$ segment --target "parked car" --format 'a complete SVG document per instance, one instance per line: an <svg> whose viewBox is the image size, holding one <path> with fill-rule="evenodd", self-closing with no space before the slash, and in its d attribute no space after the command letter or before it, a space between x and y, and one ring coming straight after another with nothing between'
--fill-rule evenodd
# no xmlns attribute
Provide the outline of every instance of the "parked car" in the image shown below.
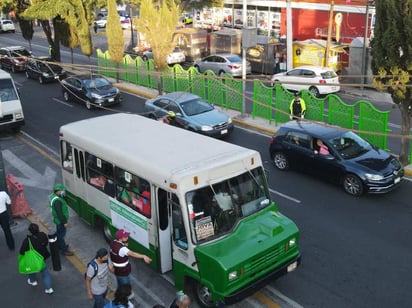
<svg viewBox="0 0 412 308"><path fill-rule="evenodd" d="M107 23L107 16L104 16L99 19L96 19L94 22L95 27L98 28L105 28Z"/></svg>
<svg viewBox="0 0 412 308"><path fill-rule="evenodd" d="M38 80L42 84L46 82L51 82L58 79L63 79L65 75L65 72L62 67L52 62L54 61L48 57L39 57L35 58L29 58L26 64L26 71L25 73L27 78L33 78Z"/></svg>
<svg viewBox="0 0 412 308"><path fill-rule="evenodd" d="M227 115L219 111L212 105L198 96L194 94L183 92L172 92L146 101L144 109L145 113L151 118L156 119L160 119L167 115L169 111L172 112L174 117L170 124L209 136L220 137L226 136L232 132L234 127L231 118Z"/></svg>
<svg viewBox="0 0 412 308"><path fill-rule="evenodd" d="M62 88L63 97L66 102L71 100L76 101L82 104L85 104L86 108L90 110L94 106L99 107L112 105L120 103L122 99L119 89L113 86L113 84L103 76L95 74L85 74L83 75L74 75L62 80L61 84Z"/></svg>
<svg viewBox="0 0 412 308"><path fill-rule="evenodd" d="M12 72L23 71L25 70L27 58L31 56L31 52L30 52L25 48L21 46L11 46L9 47L4 47L0 48L0 69L6 68L11 70Z"/></svg>
<svg viewBox="0 0 412 308"><path fill-rule="evenodd" d="M322 95L333 93L340 91L340 84L338 75L330 68L318 66L300 66L285 72L276 74L271 78L272 84L280 83L287 89L293 91L309 90L314 96L318 97Z"/></svg>
<svg viewBox="0 0 412 308"><path fill-rule="evenodd" d="M0 32L15 32L15 26L12 20L4 19L0 19Z"/></svg>
<svg viewBox="0 0 412 308"><path fill-rule="evenodd" d="M270 157L278 169L283 171L292 168L305 172L341 185L348 194L358 197L364 193L385 193L400 185L404 172L403 168L399 160L387 152L374 146L351 131L345 131L336 127L325 126L301 121L294 121L282 125L271 140L269 148ZM321 152L319 139L327 147Z"/></svg>
<svg viewBox="0 0 412 308"><path fill-rule="evenodd" d="M174 64L181 63L185 62L186 58L185 53L179 48L177 47L173 50L174 51L166 56L166 61L169 65ZM153 59L153 51L150 49L143 52L142 57L143 60L146 61L149 59Z"/></svg>
<svg viewBox="0 0 412 308"><path fill-rule="evenodd" d="M217 75L221 76L226 73L234 77L238 77L242 76L242 58L235 54L214 54L206 57L194 63L194 67L196 68L199 73L205 72L207 70L211 70ZM246 74L251 74L251 66L249 61L246 61Z"/></svg>

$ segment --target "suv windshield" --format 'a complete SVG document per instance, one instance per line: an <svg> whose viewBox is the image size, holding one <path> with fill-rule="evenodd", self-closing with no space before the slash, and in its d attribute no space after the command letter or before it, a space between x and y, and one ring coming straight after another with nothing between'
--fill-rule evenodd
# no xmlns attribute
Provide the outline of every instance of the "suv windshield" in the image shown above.
<svg viewBox="0 0 412 308"><path fill-rule="evenodd" d="M347 159L357 157L367 152L372 149L372 146L366 141L357 135L352 132L347 132L339 137L330 140L330 142L337 151L342 158Z"/></svg>
<svg viewBox="0 0 412 308"><path fill-rule="evenodd" d="M20 49L14 50L12 52L12 56L15 57L29 57L30 55L30 54L27 50L23 48L24 49Z"/></svg>
<svg viewBox="0 0 412 308"><path fill-rule="evenodd" d="M192 239L194 243L199 243L208 241L224 235L232 229L240 219L249 216L270 204L268 189L263 170L260 167L230 179L207 186L187 193L186 197L189 213L190 226L192 234Z"/></svg>

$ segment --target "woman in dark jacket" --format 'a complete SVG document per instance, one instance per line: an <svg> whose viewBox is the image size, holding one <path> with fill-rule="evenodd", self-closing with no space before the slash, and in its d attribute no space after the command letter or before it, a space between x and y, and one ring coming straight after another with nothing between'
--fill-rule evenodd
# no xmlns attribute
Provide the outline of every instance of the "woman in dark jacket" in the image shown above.
<svg viewBox="0 0 412 308"><path fill-rule="evenodd" d="M20 254L24 255L23 254L30 249L28 240L29 238L33 247L36 251L42 255L45 260L50 257L50 254L47 247L48 243L48 239L47 235L43 232L39 232L39 227L36 223L31 223L28 228L29 232L28 236L23 240L20 250ZM54 292L51 286L51 278L46 264L44 269L40 272L42 277L43 282L45 287L45 294L53 294ZM27 275L29 276L27 283L32 286L37 286L37 273Z"/></svg>

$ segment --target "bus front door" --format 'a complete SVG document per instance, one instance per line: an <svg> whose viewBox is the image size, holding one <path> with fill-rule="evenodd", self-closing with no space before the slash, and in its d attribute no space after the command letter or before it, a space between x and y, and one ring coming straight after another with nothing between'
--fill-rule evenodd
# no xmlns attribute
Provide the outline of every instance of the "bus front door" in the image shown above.
<svg viewBox="0 0 412 308"><path fill-rule="evenodd" d="M160 261L161 273L166 273L172 270L172 262L171 239L171 206L169 203L170 197L168 192L160 188L157 188L157 197L158 225L158 244Z"/></svg>

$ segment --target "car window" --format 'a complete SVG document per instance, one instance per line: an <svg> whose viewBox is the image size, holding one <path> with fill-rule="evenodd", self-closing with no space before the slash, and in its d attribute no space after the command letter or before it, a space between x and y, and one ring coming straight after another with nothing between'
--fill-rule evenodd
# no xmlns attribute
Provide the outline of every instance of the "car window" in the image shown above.
<svg viewBox="0 0 412 308"><path fill-rule="evenodd" d="M301 75L305 76L306 77L315 77L316 75L313 71L309 70L308 70L304 69L306 70L301 70Z"/></svg>
<svg viewBox="0 0 412 308"><path fill-rule="evenodd" d="M294 69L296 70L292 70L287 73L288 76L300 76L301 74L301 70L299 69Z"/></svg>
<svg viewBox="0 0 412 308"><path fill-rule="evenodd" d="M70 78L66 79L66 80L69 85L71 85L76 88L81 88L82 86L81 82L77 79L73 78Z"/></svg>
<svg viewBox="0 0 412 308"><path fill-rule="evenodd" d="M83 80L83 82L86 88L90 89L93 88L102 88L112 84L111 83L111 82L106 79L102 77L98 77L98 78L87 79Z"/></svg>
<svg viewBox="0 0 412 308"><path fill-rule="evenodd" d="M354 133L352 132L347 132L342 135L329 141L332 145L337 151L339 155L346 159L357 157L367 152L372 149L372 146L366 141Z"/></svg>
<svg viewBox="0 0 412 308"><path fill-rule="evenodd" d="M325 71L327 72L322 72L321 74L322 78L327 79L329 79L338 77L338 75L333 71Z"/></svg>
<svg viewBox="0 0 412 308"><path fill-rule="evenodd" d="M28 56L30 56L30 54L27 50L23 48L24 49L18 49L13 51L12 54L13 57Z"/></svg>
<svg viewBox="0 0 412 308"><path fill-rule="evenodd" d="M156 106L162 109L166 109L167 105L171 102L169 100L162 98L164 99L160 99L152 103Z"/></svg>
<svg viewBox="0 0 412 308"><path fill-rule="evenodd" d="M292 144L305 148L310 149L312 148L312 143L311 139L313 139L308 135L303 133L297 132L288 132L285 137L285 141Z"/></svg>
<svg viewBox="0 0 412 308"><path fill-rule="evenodd" d="M191 116L203 113L210 111L214 109L214 107L208 103L200 99L196 100L193 100L184 102L180 104L181 107L186 115Z"/></svg>
<svg viewBox="0 0 412 308"><path fill-rule="evenodd" d="M242 62L242 58L236 55L231 55L233 56L229 56L227 57L228 61L229 61L233 63L238 63Z"/></svg>
<svg viewBox="0 0 412 308"><path fill-rule="evenodd" d="M170 102L166 108L167 111L173 111L175 114L180 113L181 115L181 111L180 109L175 102Z"/></svg>

